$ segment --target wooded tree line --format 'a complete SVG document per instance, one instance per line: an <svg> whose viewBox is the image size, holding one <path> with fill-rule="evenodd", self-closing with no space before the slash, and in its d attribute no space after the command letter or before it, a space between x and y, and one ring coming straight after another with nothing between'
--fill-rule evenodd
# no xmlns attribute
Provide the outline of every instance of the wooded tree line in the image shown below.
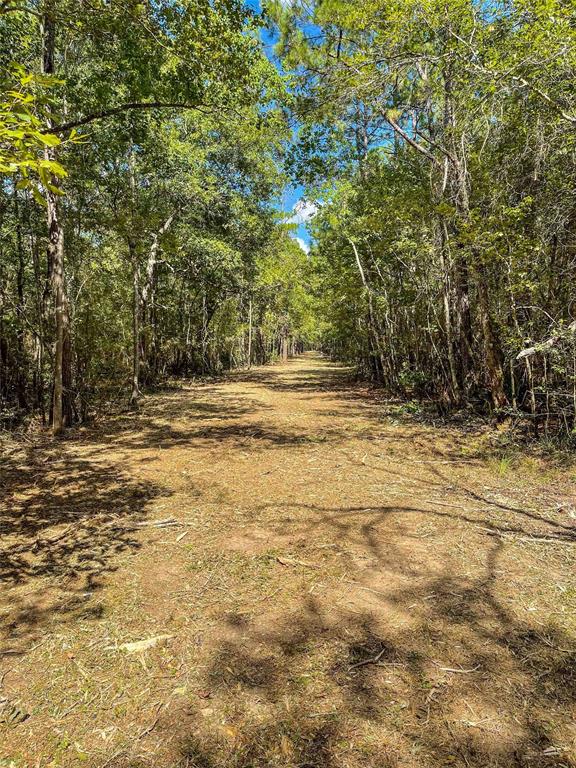
<svg viewBox="0 0 576 768"><path fill-rule="evenodd" d="M394 392L435 399L442 411L465 406L520 416L536 433L576 434L576 5L568 0L368 0L360 4L339 0L275 2L272 9L280 30L279 52L294 75L293 83L301 124L299 140L292 153L292 171L308 182L309 194L324 203L313 224L328 349L337 357L351 361Z"/></svg>
<svg viewBox="0 0 576 768"><path fill-rule="evenodd" d="M0 3L0 65L2 73L0 115L0 413L4 429L32 414L53 425L54 432L88 417L95 405L113 400L137 403L141 389L168 376L218 372L232 367L260 363L296 350L313 331L307 288L311 269L304 253L290 237L272 204L285 182L281 166L283 147L290 134L283 102L284 85L275 67L266 59L258 36L262 20L240 0L194 0L147 2L92 0L43 0L26 3L7 0Z"/></svg>
<svg viewBox="0 0 576 768"><path fill-rule="evenodd" d="M576 7L565 0L369 0L361 4L338 0L269 0L258 13L242 0L27 0L0 0L0 20L0 401L3 426L31 414L53 424L54 431L87 418L95 404L113 398L137 403L141 389L170 376L212 372L282 356L321 336L323 348L400 395L432 399L442 412L469 407L523 419L533 432L574 437L576 420ZM288 171L320 208L312 223L315 245L309 259L290 238L275 204L285 183ZM266 57L260 34L266 22L277 41L276 57Z"/></svg>

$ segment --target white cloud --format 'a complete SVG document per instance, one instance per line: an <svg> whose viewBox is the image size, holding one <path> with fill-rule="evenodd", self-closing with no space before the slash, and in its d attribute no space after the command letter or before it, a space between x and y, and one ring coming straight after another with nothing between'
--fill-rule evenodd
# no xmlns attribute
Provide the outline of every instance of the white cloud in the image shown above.
<svg viewBox="0 0 576 768"><path fill-rule="evenodd" d="M301 238L296 236L292 237L298 244L303 251L307 254L309 253L310 249L309 245Z"/></svg>
<svg viewBox="0 0 576 768"><path fill-rule="evenodd" d="M288 218L287 223L300 225L308 222L315 216L319 209L315 203L300 199L294 207L292 215Z"/></svg>

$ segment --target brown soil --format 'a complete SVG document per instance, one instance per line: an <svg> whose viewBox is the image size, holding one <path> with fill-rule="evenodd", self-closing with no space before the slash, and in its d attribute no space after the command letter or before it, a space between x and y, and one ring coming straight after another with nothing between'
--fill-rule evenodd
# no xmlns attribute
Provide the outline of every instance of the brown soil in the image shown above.
<svg viewBox="0 0 576 768"><path fill-rule="evenodd" d="M347 370L308 355L285 365L236 374L221 382L187 385L147 399L138 415L123 415L95 429L78 431L64 441L6 445L1 463L3 494L0 507L0 766L40 768L84 765L105 768L363 768L575 766L576 620L576 520L573 470L554 470L540 462L496 457L482 434L427 424L351 382ZM120 644L170 635L147 650L129 653ZM148 523L175 518L179 524L161 528Z"/></svg>

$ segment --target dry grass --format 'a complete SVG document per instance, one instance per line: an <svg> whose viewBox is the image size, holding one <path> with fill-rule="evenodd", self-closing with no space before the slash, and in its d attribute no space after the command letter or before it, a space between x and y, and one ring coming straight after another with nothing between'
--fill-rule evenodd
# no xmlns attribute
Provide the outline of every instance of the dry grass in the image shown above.
<svg viewBox="0 0 576 768"><path fill-rule="evenodd" d="M576 524L573 468L490 452L485 435L420 424L350 383L346 371L311 356L281 366L235 375L223 382L192 385L148 400L140 414L109 420L97 430L80 431L64 442L6 446L2 463L0 639L0 766L40 768L88 765L97 768L414 768L454 766L485 768L575 766L576 620ZM121 644L162 635L171 637L140 653L126 653ZM165 528L139 524L169 519L178 522Z"/></svg>

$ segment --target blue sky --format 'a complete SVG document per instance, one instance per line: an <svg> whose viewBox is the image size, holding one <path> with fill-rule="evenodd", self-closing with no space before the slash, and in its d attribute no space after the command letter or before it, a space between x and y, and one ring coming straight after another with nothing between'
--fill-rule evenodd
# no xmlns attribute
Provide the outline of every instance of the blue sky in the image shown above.
<svg viewBox="0 0 576 768"><path fill-rule="evenodd" d="M278 202L279 209L285 211L288 215L296 213L295 209L302 200L304 193L303 187L299 185L295 186L290 185L285 188L281 198ZM305 223L302 219L307 217L309 210L301 212L305 215L295 215L296 223L296 228L292 236L296 239L300 240L306 251L309 248L311 239ZM273 55L273 47L277 40L277 36L267 30L262 30L261 35L266 53L274 62L276 66L280 68L279 62ZM246 5L251 8L259 12L261 9L260 0L246 0Z"/></svg>
<svg viewBox="0 0 576 768"><path fill-rule="evenodd" d="M305 211L304 216L298 215L297 208L299 203L301 204L303 200L303 188L300 186L287 186L284 191L280 207L285 211L290 211L295 215L296 221L296 229L292 237L301 239L305 245L305 250L309 248L311 240L310 235L307 229L306 224L302 219L308 217Z"/></svg>

